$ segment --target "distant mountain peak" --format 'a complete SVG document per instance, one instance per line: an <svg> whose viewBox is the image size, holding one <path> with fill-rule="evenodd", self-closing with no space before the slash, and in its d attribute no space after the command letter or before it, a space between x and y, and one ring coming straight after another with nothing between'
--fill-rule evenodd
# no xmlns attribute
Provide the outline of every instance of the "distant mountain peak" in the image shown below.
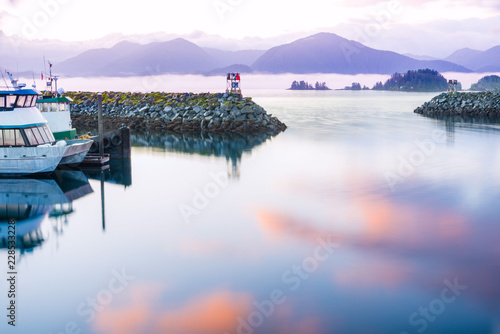
<svg viewBox="0 0 500 334"><path fill-rule="evenodd" d="M183 45L181 44L188 45L194 45L198 46L196 44L191 42L186 39L182 38L176 38L169 41L163 42L165 43L176 44Z"/></svg>
<svg viewBox="0 0 500 334"><path fill-rule="evenodd" d="M445 59L446 60L463 66L471 69L477 72L493 72L500 71L500 45L488 49L485 52L468 48L459 49Z"/></svg>
<svg viewBox="0 0 500 334"><path fill-rule="evenodd" d="M336 42L334 43L343 42L350 42L357 43L357 42L349 40L334 33L325 32L321 32L313 35L296 40L291 43L302 43L306 42L321 43L329 43Z"/></svg>
<svg viewBox="0 0 500 334"><path fill-rule="evenodd" d="M451 59L455 59L461 57L472 57L481 53L482 51L469 48L463 48L458 50L457 50L454 52L449 56L444 59L446 60Z"/></svg>
<svg viewBox="0 0 500 334"><path fill-rule="evenodd" d="M251 65L253 70L268 73L327 73L350 74L368 73L379 74L392 74L396 72L403 72L425 68L431 68L442 72L446 71L469 72L467 68L449 62L429 60L425 61L415 59L393 52L373 49L355 41L349 40L333 33L320 33L272 48Z"/></svg>

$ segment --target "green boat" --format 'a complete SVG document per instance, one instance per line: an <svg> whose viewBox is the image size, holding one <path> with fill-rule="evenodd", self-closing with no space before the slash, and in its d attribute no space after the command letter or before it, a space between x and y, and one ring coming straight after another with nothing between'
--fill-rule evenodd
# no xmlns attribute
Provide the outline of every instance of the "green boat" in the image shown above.
<svg viewBox="0 0 500 334"><path fill-rule="evenodd" d="M72 127L71 114L71 105L72 99L68 97L62 96L52 97L43 97L36 102L38 108L42 113L42 114L47 120L56 140L72 139L76 137L76 129Z"/></svg>
<svg viewBox="0 0 500 334"><path fill-rule="evenodd" d="M58 76L52 75L52 65L49 60L49 73L45 73L46 78L47 77L45 94L40 98L36 102L38 108L42 113L42 114L47 120L56 140L63 140L74 139L76 136L76 129L72 127L71 114L71 105L72 99L68 97L63 96L64 90L57 87ZM44 73L42 73L42 81L44 77Z"/></svg>

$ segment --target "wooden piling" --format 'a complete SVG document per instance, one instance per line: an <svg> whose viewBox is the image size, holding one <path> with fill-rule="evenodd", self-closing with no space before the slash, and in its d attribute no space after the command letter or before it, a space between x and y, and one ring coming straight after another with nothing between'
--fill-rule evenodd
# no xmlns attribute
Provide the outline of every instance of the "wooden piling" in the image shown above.
<svg viewBox="0 0 500 334"><path fill-rule="evenodd" d="M98 122L99 142L99 154L101 158L104 156L104 152L103 141L104 136L103 133L104 133L102 115L102 95L103 94L99 93L97 98L98 106Z"/></svg>

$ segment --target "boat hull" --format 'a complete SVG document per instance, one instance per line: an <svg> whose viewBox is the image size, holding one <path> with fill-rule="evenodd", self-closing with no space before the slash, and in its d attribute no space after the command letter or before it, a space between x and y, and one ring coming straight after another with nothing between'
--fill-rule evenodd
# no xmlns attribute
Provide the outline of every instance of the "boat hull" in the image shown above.
<svg viewBox="0 0 500 334"><path fill-rule="evenodd" d="M83 161L89 150L94 140L66 140L67 146L64 155L59 164L69 166L77 166Z"/></svg>
<svg viewBox="0 0 500 334"><path fill-rule="evenodd" d="M33 174L48 174L55 170L62 158L67 148L66 146L41 146L39 147L0 147L0 175L5 176L21 176Z"/></svg>

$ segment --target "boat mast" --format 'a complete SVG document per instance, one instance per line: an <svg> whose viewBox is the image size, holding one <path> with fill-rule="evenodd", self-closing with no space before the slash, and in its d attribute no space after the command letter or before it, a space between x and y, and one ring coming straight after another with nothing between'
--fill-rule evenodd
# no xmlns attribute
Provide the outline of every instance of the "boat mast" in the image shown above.
<svg viewBox="0 0 500 334"><path fill-rule="evenodd" d="M49 95L53 97L58 95L57 86L57 81L59 77L57 76L53 76L52 73L52 69L53 65L50 61L47 61L49 65L49 74L48 72L49 79L48 77L46 88L50 87L50 93L46 95ZM47 91L48 93L48 89L46 89Z"/></svg>

